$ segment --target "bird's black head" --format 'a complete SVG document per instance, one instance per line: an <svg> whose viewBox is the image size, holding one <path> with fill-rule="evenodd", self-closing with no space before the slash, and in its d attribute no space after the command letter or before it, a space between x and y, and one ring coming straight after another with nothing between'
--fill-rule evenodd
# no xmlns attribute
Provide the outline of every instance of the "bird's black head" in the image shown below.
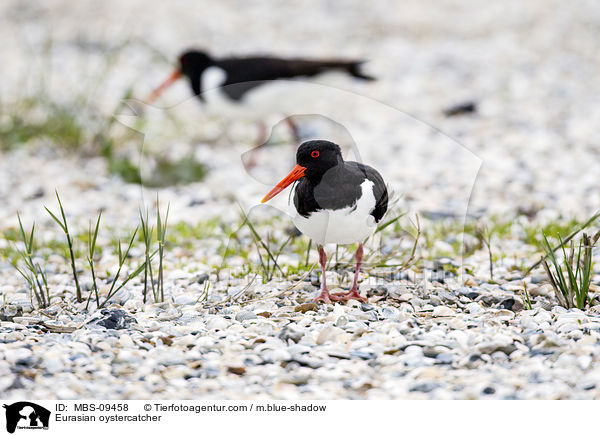
<svg viewBox="0 0 600 436"><path fill-rule="evenodd" d="M189 78L193 90L196 95L200 95L202 91L201 88L201 78L202 74L206 69L214 64L214 60L205 52L194 50L184 52L179 57L180 68L181 74Z"/></svg>
<svg viewBox="0 0 600 436"><path fill-rule="evenodd" d="M296 159L297 164L287 176L283 179L260 201L264 203L275 196L282 191L288 186L300 178L305 177L313 184L318 184L327 171L343 163L340 147L338 145L326 140L313 140L302 143L297 150Z"/></svg>
<svg viewBox="0 0 600 436"><path fill-rule="evenodd" d="M162 93L183 75L189 78L194 93L202 100L201 77L204 70L210 66L214 65L214 61L204 52L190 50L180 55L179 60L179 67L161 84L156 88L153 91L147 99L147 104L153 103Z"/></svg>
<svg viewBox="0 0 600 436"><path fill-rule="evenodd" d="M315 180L320 180L324 173L332 168L340 164L343 160L340 148L337 144L324 140L313 140L302 143L297 150L296 159L297 164L305 168L304 174L308 179Z"/></svg>

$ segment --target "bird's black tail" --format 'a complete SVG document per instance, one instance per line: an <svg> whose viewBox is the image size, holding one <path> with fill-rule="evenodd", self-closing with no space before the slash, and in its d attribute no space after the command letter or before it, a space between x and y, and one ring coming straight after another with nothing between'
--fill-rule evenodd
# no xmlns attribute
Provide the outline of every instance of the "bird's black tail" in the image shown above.
<svg viewBox="0 0 600 436"><path fill-rule="evenodd" d="M361 67L364 62L366 61L357 61L353 62L350 62L345 65L345 67L348 73L354 77L370 81L377 80L373 77L365 74L361 71Z"/></svg>

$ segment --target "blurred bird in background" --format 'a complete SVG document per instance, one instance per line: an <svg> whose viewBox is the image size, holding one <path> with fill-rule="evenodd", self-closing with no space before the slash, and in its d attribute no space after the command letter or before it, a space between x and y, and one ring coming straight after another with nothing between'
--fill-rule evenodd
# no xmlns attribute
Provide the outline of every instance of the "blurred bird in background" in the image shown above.
<svg viewBox="0 0 600 436"><path fill-rule="evenodd" d="M189 81L193 94L203 102L211 112L226 118L247 118L250 113L258 124L259 132L256 142L256 146L262 146L267 141L267 131L264 117L274 113L281 113L282 103L278 95L268 102L252 100L249 95L254 93L256 89L282 79L291 79L301 77L311 77L330 72L337 71L368 82L376 79L362 72L361 67L365 60L324 59L318 60L296 59L287 59L275 57L261 56L214 58L204 51L189 50L179 56L177 67L168 78L155 89L145 101L151 105L172 85L180 78L186 77ZM299 128L289 115L285 120L296 142L301 140ZM255 159L251 158L246 164L251 167Z"/></svg>

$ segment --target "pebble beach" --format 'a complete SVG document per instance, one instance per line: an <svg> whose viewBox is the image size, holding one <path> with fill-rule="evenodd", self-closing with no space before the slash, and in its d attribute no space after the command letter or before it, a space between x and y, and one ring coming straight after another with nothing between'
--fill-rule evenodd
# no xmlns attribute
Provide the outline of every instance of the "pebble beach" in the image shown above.
<svg viewBox="0 0 600 436"><path fill-rule="evenodd" d="M214 1L192 9L184 2L71 2L56 0L40 6L10 0L1 4L3 78L0 94L3 109L35 94L67 106L84 95L94 121L112 119L130 142L141 163L141 185L115 175L106 159L90 152L94 140L84 134L79 152L66 151L46 136L17 140L0 154L0 396L4 399L593 399L600 398L600 303L581 310L561 307L542 267L527 271L541 256L542 229L560 228L567 232L600 210L598 124L600 8L592 1L569 5L556 1L505 2L485 5L474 1L349 3L344 6L318 1L276 8L269 2ZM305 137L325 136L340 143L346 157L370 164L381 172L394 198L386 220L401 217L366 243L367 262L358 287L369 302L326 305L312 303L321 283L315 247L295 232L286 207L286 194L267 206L259 201L292 166L295 148L281 119L296 114ZM143 98L168 75L179 52L194 45L222 55L269 54L292 57L333 57L365 59L364 69L378 80L366 83L335 73L289 83L264 92L266 102L281 98L282 111L268 116L273 154L259 153L256 168L244 169L243 159L254 147L255 127L250 119L222 120L192 98L186 82L178 83L153 106L143 105ZM94 284L85 258L88 227L102 213L97 270L100 294L107 296L118 267L117 238L125 244L140 221L140 209L169 211L164 263L164 301L143 297L143 275L136 276L103 305L77 301L63 234L44 208L58 211L57 191L76 241L80 283L86 298ZM39 262L46 272L51 296L49 307L40 308L15 266L19 224L17 212L28 229L35 223ZM155 187L150 182L158 170L149 163L151 154L193 157L207 166L203 180ZM327 279L332 288L349 289L353 276L351 249L333 246ZM267 258L253 231L280 250L276 264L260 269ZM135 243L125 268L129 274L144 256L143 244ZM600 289L600 262L595 251L592 290ZM489 248L477 235L482 225L493 231ZM2 111L3 131L12 131L8 112ZM450 114L449 109L472 104L464 113Z"/></svg>

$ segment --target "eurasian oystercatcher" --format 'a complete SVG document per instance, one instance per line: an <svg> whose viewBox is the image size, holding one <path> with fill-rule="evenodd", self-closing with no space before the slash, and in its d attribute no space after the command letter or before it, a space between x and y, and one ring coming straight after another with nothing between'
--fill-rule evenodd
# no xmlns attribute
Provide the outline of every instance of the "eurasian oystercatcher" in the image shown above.
<svg viewBox="0 0 600 436"><path fill-rule="evenodd" d="M256 141L257 148L263 146L267 139L267 128L263 117L276 113L285 113L281 94L271 95L268 102L259 98L252 101L248 96L254 89L281 79L290 79L298 77L311 77L330 71L342 71L354 77L369 81L375 79L361 72L362 60L342 60L338 59L322 60L290 59L262 56L222 58L214 58L202 51L190 50L179 56L177 69L160 85L154 90L145 101L151 105L166 89L183 76L188 78L193 92L201 101L206 103L209 110L220 118L232 118L236 119L251 118L257 122L259 131ZM285 120L295 140L300 141L299 128L288 114L286 114ZM249 169L253 164L254 158L251 154L246 165Z"/></svg>
<svg viewBox="0 0 600 436"><path fill-rule="evenodd" d="M363 256L363 241L373 234L388 208L388 192L382 176L372 167L352 161L344 161L339 146L329 141L321 140L303 142L296 152L296 167L262 199L262 203L266 202L295 182L292 210L294 223L299 230L317 243L319 252L319 261L322 271L321 292L314 302L324 302L329 304L333 301L353 299L365 302L367 300L358 294L358 278ZM326 265L327 259L323 244L350 244L360 242L356 254L356 267L352 288L346 293L330 294L326 285Z"/></svg>
<svg viewBox="0 0 600 436"><path fill-rule="evenodd" d="M366 80L374 80L374 78L364 74L360 70L360 66L365 61L347 60L321 60L287 59L267 57L214 58L202 51L192 50L185 52L179 56L179 66L163 83L154 90L148 99L148 103L152 103L171 85L182 76L187 76L194 94L204 101L203 91L213 88L221 88L226 97L235 102L239 102L243 99L247 92L261 85L277 79L287 79L297 77L310 77L332 70L340 70L346 72L354 77Z"/></svg>

